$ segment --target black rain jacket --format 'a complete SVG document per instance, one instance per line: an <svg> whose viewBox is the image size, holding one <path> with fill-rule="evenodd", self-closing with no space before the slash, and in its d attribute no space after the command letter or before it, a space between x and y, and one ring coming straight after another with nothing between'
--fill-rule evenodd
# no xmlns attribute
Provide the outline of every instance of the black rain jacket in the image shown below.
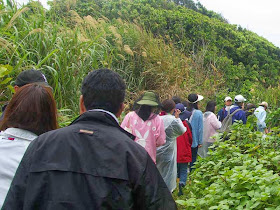
<svg viewBox="0 0 280 210"><path fill-rule="evenodd" d="M88 111L76 119L70 126L45 133L32 142L27 150L17 171L3 206L2 210L39 209L50 210L75 209L79 210L90 209L164 209L169 210L176 209L176 205L167 187L157 169L154 163L144 148L133 141L134 136L122 129L113 117L104 112Z"/></svg>

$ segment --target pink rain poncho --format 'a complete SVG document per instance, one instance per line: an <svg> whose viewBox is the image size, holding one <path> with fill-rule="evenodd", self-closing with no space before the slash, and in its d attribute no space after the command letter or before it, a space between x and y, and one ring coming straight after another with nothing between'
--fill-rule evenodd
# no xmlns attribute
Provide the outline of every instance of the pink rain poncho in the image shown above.
<svg viewBox="0 0 280 210"><path fill-rule="evenodd" d="M144 147L149 154L153 161L156 163L156 147L158 147L164 144L166 140L165 141L166 135L164 129L164 125L162 120L158 115L153 118L150 120L143 121L134 111L129 113L125 116L125 117L121 125L121 127L136 136L135 142L139 143L140 145Z"/></svg>
<svg viewBox="0 0 280 210"><path fill-rule="evenodd" d="M203 142L202 147L198 149L198 155L203 158L207 156L208 148L210 146L214 143L215 139L211 138L216 134L217 134L217 130L221 128L221 123L213 112L208 111L204 113L203 118Z"/></svg>

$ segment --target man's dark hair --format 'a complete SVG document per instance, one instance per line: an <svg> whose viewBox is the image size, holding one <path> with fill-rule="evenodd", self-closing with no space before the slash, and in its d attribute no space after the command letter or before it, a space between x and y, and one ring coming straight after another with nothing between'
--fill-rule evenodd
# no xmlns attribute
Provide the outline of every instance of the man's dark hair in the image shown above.
<svg viewBox="0 0 280 210"><path fill-rule="evenodd" d="M172 99L175 103L176 104L181 103L181 98L177 96L173 96Z"/></svg>
<svg viewBox="0 0 280 210"><path fill-rule="evenodd" d="M214 113L215 112L216 102L214 101L209 101L207 104L206 108L206 112L209 111Z"/></svg>
<svg viewBox="0 0 280 210"><path fill-rule="evenodd" d="M95 109L103 109L112 113L115 114L118 112L124 100L125 96L125 92L126 86L123 80L118 73L108 69L97 69L99 70L94 70L89 73L85 78L82 83L81 92L83 96L85 108L88 110Z"/></svg>
<svg viewBox="0 0 280 210"><path fill-rule="evenodd" d="M162 104L162 111L166 111L164 112L169 113L175 108L175 102L173 100L167 99L163 101Z"/></svg>

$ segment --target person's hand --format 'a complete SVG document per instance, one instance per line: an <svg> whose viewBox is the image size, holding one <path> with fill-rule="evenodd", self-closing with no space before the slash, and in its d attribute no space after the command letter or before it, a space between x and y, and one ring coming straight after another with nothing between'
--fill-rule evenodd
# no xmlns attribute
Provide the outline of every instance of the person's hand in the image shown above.
<svg viewBox="0 0 280 210"><path fill-rule="evenodd" d="M264 131L266 135L267 134L269 133L269 132L267 128L266 127Z"/></svg>
<svg viewBox="0 0 280 210"><path fill-rule="evenodd" d="M202 145L200 144L198 144L198 148L202 147Z"/></svg>
<svg viewBox="0 0 280 210"><path fill-rule="evenodd" d="M182 112L178 109L175 109L175 113L174 114L175 118L179 118L179 114Z"/></svg>

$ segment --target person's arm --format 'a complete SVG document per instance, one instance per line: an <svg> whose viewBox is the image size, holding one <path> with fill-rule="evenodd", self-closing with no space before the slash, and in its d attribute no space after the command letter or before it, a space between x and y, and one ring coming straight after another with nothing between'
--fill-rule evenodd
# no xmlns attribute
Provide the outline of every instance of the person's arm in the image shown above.
<svg viewBox="0 0 280 210"><path fill-rule="evenodd" d="M221 128L222 123L216 118L215 114L212 115L211 113L211 115L210 118L211 116L210 123L215 130L217 130Z"/></svg>
<svg viewBox="0 0 280 210"><path fill-rule="evenodd" d="M159 117L159 125L158 129L159 131L158 136L156 140L156 147L158 147L166 143L166 134L165 132L163 120Z"/></svg>
<svg viewBox="0 0 280 210"><path fill-rule="evenodd" d="M144 210L149 209L153 209L170 210L177 209L176 204L170 192L165 183L156 166L150 157L148 157L147 160L145 169L143 173L139 178L138 182L135 189L133 193L134 195L134 204L135 209L142 209Z"/></svg>
<svg viewBox="0 0 280 210"><path fill-rule="evenodd" d="M222 109L218 112L217 117L219 121L222 121L222 113L223 109Z"/></svg>
<svg viewBox="0 0 280 210"><path fill-rule="evenodd" d="M203 142L203 115L200 111L199 113L198 120L198 147L201 147Z"/></svg>
<svg viewBox="0 0 280 210"><path fill-rule="evenodd" d="M32 157L33 154L35 150L35 147L36 139L31 142L22 159L20 164L19 164L18 168L14 177L7 195L1 210L21 209L24 209L24 201L29 175L29 170L31 165Z"/></svg>
<svg viewBox="0 0 280 210"><path fill-rule="evenodd" d="M246 115L244 111L242 111L242 115L241 119L243 122L243 124L246 124L247 120ZM240 110L240 112L241 112L241 111Z"/></svg>
<svg viewBox="0 0 280 210"><path fill-rule="evenodd" d="M185 133L187 129L184 125L180 118L179 119L179 114L180 114L179 110L175 110L175 120L173 122L173 135L176 136L176 137L181 135Z"/></svg>

